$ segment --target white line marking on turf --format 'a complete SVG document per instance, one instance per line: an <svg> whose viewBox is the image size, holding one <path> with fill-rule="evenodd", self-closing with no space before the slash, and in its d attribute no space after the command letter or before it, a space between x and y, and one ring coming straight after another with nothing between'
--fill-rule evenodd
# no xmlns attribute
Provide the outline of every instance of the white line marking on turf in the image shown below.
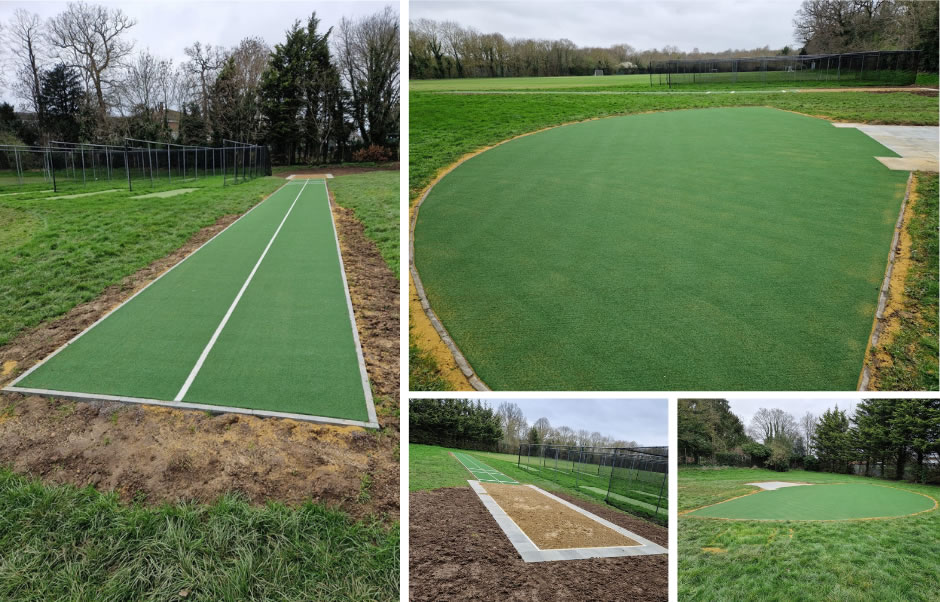
<svg viewBox="0 0 940 602"><path fill-rule="evenodd" d="M15 386L37 369L49 361L59 353L120 309L172 271L177 267L211 243L225 232L283 189L286 185L285 183L264 199L252 207L241 216L185 257L152 280L126 300L110 311L57 349L51 354L37 363L10 383L4 390L16 391ZM30 389L23 390L31 393Z"/></svg>
<svg viewBox="0 0 940 602"><path fill-rule="evenodd" d="M362 386L366 401L368 418L370 423L377 423L377 417L360 340L353 307L349 291L338 235L332 210L329 190L325 180L322 180L326 194L327 208L333 230L339 265L351 326L360 372Z"/></svg>
<svg viewBox="0 0 940 602"><path fill-rule="evenodd" d="M306 182L302 187L271 238L237 295L200 356L179 392L173 401L180 402L188 391L221 333L227 323L266 255L292 211L306 186Z"/></svg>

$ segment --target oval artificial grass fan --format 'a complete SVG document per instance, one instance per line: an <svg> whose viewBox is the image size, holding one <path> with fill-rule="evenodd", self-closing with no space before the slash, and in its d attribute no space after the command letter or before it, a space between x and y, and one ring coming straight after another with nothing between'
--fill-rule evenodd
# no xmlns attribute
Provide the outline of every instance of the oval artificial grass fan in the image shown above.
<svg viewBox="0 0 940 602"><path fill-rule="evenodd" d="M684 514L691 517L739 520L849 520L891 518L907 516L937 509L938 502L929 496L889 486L853 483L849 484L827 484L795 486L753 493L694 510Z"/></svg>

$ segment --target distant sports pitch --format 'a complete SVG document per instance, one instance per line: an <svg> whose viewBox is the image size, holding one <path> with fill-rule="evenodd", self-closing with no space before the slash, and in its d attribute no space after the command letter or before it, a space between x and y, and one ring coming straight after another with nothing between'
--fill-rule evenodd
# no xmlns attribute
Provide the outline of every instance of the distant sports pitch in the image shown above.
<svg viewBox="0 0 940 602"><path fill-rule="evenodd" d="M324 180L301 180L287 183L236 222L80 335L15 381L7 390L77 398L149 403L172 406L282 416L333 423L376 427L377 422L348 293Z"/></svg>
<svg viewBox="0 0 940 602"><path fill-rule="evenodd" d="M736 520L848 520L890 518L907 516L937 509L937 501L925 495L894 487L866 484L846 483L835 484L801 485L754 493L684 513L685 516L701 518L718 518Z"/></svg>
<svg viewBox="0 0 940 602"><path fill-rule="evenodd" d="M509 141L465 161L435 184L420 206L414 231L414 263L432 309L480 378L495 390L854 390L857 386L908 174L888 169L874 158L898 156L857 129L835 128L828 121L767 108L727 108L677 111L608 118L560 127Z"/></svg>

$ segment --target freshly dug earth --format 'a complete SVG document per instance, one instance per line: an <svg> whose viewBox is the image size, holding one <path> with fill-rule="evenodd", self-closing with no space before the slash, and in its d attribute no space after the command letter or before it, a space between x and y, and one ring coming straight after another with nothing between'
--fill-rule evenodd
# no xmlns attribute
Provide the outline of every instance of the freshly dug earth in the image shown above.
<svg viewBox="0 0 940 602"><path fill-rule="evenodd" d="M532 541L540 549L557 549L626 546L636 546L641 544L555 501L530 487L518 485L487 483L482 485L486 491Z"/></svg>
<svg viewBox="0 0 940 602"><path fill-rule="evenodd" d="M118 491L124 499L157 503L182 499L209 501L228 491L240 492L256 503L276 500L293 504L309 499L340 508L354 516L385 515L388 521L399 520L399 425L398 282L352 212L334 205L333 209L360 338L382 430L377 433L354 427L340 427L229 414L211 416L200 412L106 403L74 403L17 394L0 394L0 464L51 481ZM184 246L105 290L98 298L21 335L0 348L0 387L51 353L238 218L233 214L198 232Z"/></svg>
<svg viewBox="0 0 940 602"><path fill-rule="evenodd" d="M447 488L431 491L414 492L410 496L410 600L624 600L647 601L668 599L668 563L666 555L657 555L536 563L525 563L472 490L468 488ZM656 543L667 546L667 530L608 508L556 493L560 497Z"/></svg>

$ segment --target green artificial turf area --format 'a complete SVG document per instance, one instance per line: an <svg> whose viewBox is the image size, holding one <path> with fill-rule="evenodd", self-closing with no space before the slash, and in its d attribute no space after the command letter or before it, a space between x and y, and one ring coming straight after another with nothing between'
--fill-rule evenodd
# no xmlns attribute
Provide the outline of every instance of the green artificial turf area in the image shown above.
<svg viewBox="0 0 940 602"><path fill-rule="evenodd" d="M705 520L680 513L754 491L745 483L777 480L818 483L812 487L838 487L827 483L850 483L875 489L874 484L887 485L937 498L940 491L937 487L843 475L800 471L780 472L754 469L679 469L678 586L680 599L701 601L738 600L844 600L848 601L893 600L927 601L937 599L933 580L923 577L940 573L940 558L936 553L937 534L940 530L940 510L914 516L868 521L802 522ZM749 497L758 497L772 492L762 492Z"/></svg>
<svg viewBox="0 0 940 602"><path fill-rule="evenodd" d="M103 395L293 413L363 422L370 421L326 190L322 179L286 184L245 216L108 317L16 383L18 388L90 395ZM242 295L221 332L216 331L239 295ZM203 354L215 334L219 334L207 356ZM195 376L187 390L184 385L195 369Z"/></svg>
<svg viewBox="0 0 940 602"><path fill-rule="evenodd" d="M467 470L452 454L461 454L498 471L508 478L523 484L533 484L547 491L559 492L598 503L604 503L607 496L609 478L575 474L561 470L538 469L518 465L516 455L463 450L420 444L409 444L409 491L429 490L445 487L465 487L472 476ZM611 507L660 524L665 524L668 517L665 500L657 516L655 502L641 493L631 492L630 497L617 495ZM649 507L650 500L654 506Z"/></svg>
<svg viewBox="0 0 940 602"><path fill-rule="evenodd" d="M479 376L493 389L514 390L852 390L857 385L907 173L885 169L874 157L896 155L858 130L834 127L826 121L764 107L667 112L590 121L523 137L475 156L441 179L421 206L415 230L415 262L432 307Z"/></svg>
<svg viewBox="0 0 940 602"><path fill-rule="evenodd" d="M96 298L107 287L177 249L202 228L210 226L223 216L243 213L285 182L279 178L262 178L235 186L223 186L221 177L198 180L185 186L199 188L188 194L167 198L133 199L144 191L179 188L177 184L64 200L49 200L52 191L0 196L0 346L24 330L61 315L79 304Z"/></svg>
<svg viewBox="0 0 940 602"><path fill-rule="evenodd" d="M760 520L839 520L896 517L905 516L934 509L936 505L936 500L908 491L890 487L859 483L804 485L760 492L699 509L687 514L694 517Z"/></svg>
<svg viewBox="0 0 940 602"><path fill-rule="evenodd" d="M397 169L338 176L328 182L336 203L341 206L353 210L357 219L363 224L365 235L375 242L386 263L392 271L398 274L400 261L400 195L400 173Z"/></svg>
<svg viewBox="0 0 940 602"><path fill-rule="evenodd" d="M233 600L397 600L399 596L399 536L397 526L387 527L376 521L356 522L342 513L311 503L294 508L275 503L256 508L235 496L224 497L213 504L184 503L153 508L120 503L117 496L69 486L47 486L0 468L0 600L175 600L200 601Z"/></svg>

